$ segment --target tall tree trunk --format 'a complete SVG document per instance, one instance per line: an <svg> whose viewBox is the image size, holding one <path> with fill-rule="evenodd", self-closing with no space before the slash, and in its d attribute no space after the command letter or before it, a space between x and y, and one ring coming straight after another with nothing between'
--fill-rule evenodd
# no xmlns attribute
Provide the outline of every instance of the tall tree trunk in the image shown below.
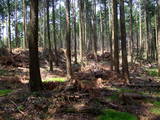
<svg viewBox="0 0 160 120"><path fill-rule="evenodd" d="M160 75L160 0L158 0L158 21L159 19L158 24L158 49L157 47L158 53L158 65L159 77Z"/></svg>
<svg viewBox="0 0 160 120"><path fill-rule="evenodd" d="M50 67L50 71L53 71L53 58L52 60L53 57L51 45L50 34L50 27L49 20L50 22L49 15L49 0L46 0L47 4L46 2L47 6L47 31L48 35L47 33L48 40L49 50L49 61Z"/></svg>
<svg viewBox="0 0 160 120"><path fill-rule="evenodd" d="M26 48L26 8L27 10L26 5L26 0L23 0L23 35L24 33L23 39L23 43L22 44L23 48Z"/></svg>
<svg viewBox="0 0 160 120"><path fill-rule="evenodd" d="M75 61L73 62L77 63L77 38L76 40L77 37L76 32L77 34L76 25L76 5L75 0L73 4L74 4L73 12L74 18L73 17L74 27L74 51L75 57L74 55Z"/></svg>
<svg viewBox="0 0 160 120"><path fill-rule="evenodd" d="M9 41L8 39L9 45L8 43L9 47L10 52L12 52L11 39L11 24L10 13L11 15L10 6L10 0L7 0L8 10L8 37Z"/></svg>
<svg viewBox="0 0 160 120"><path fill-rule="evenodd" d="M144 5L145 9L144 7L145 13L145 33L146 37L145 46L145 51L147 59L149 59L150 55L150 49L149 44L150 40L149 31L149 19L148 6L148 0L146 0L144 1Z"/></svg>
<svg viewBox="0 0 160 120"><path fill-rule="evenodd" d="M129 77L128 64L127 55L126 40L126 31L125 20L124 5L124 0L120 0L120 23L121 27L120 25L121 31L121 41L122 55L122 72L125 78L127 83L129 82Z"/></svg>
<svg viewBox="0 0 160 120"><path fill-rule="evenodd" d="M138 55L142 56L144 47L143 47L142 34L142 16L141 3L139 3L140 8L139 13L139 34L140 48L140 54Z"/></svg>
<svg viewBox="0 0 160 120"><path fill-rule="evenodd" d="M19 43L18 34L18 29L17 16L17 6L18 2L19 1L15 0L15 35L16 47L19 47Z"/></svg>
<svg viewBox="0 0 160 120"><path fill-rule="evenodd" d="M129 48L131 59L132 64L133 62L133 61L134 57L133 59L134 53L134 47L133 34L133 17L132 13L133 9L132 11L133 5L132 0L129 0L130 14L130 42L129 40L130 43L129 44L130 48Z"/></svg>
<svg viewBox="0 0 160 120"><path fill-rule="evenodd" d="M61 23L62 19L61 21L62 17L62 9L61 4L60 5L60 9L59 14L60 14L59 18L60 22L60 34L59 32L60 36L60 48L63 48L63 44L62 31L62 21ZM61 0L60 1L60 3L61 3Z"/></svg>
<svg viewBox="0 0 160 120"><path fill-rule="evenodd" d="M97 23L96 18L96 0L93 0L93 29L94 27L93 32L93 45L94 55L97 61L97 30L96 21Z"/></svg>
<svg viewBox="0 0 160 120"><path fill-rule="evenodd" d="M55 56L55 65L58 66L58 60L57 47L56 33L55 22L55 6L54 1L56 0L52 0L52 14L53 28L53 34L54 42Z"/></svg>
<svg viewBox="0 0 160 120"><path fill-rule="evenodd" d="M113 46L112 42L113 44L112 35L112 10L111 3L112 5L111 0L109 0L108 5L109 9L109 13L108 18L109 16L109 22L108 20L109 24L109 35L110 47L111 61L111 70L113 70Z"/></svg>
<svg viewBox="0 0 160 120"><path fill-rule="evenodd" d="M83 24L84 26L83 22L84 16L83 17L84 5L84 1L83 0L79 0L79 10L80 8L79 13L80 18L79 25L79 37L80 41L79 39L80 45L80 61L83 66L83 60L84 48L83 43L84 45L84 39L83 34L84 36L83 31L83 27L84 29Z"/></svg>
<svg viewBox="0 0 160 120"><path fill-rule="evenodd" d="M100 26L101 30L100 31L101 35L100 33L101 37L101 52L103 55L104 51L104 27L102 15L103 14L102 10L103 11L101 6L100 20Z"/></svg>
<svg viewBox="0 0 160 120"><path fill-rule="evenodd" d="M115 70L118 74L119 72L119 49L118 34L118 25L117 10L117 0L112 0L112 18L113 16L112 21L112 41L114 41L114 64Z"/></svg>
<svg viewBox="0 0 160 120"><path fill-rule="evenodd" d="M47 34L46 29L46 0L43 0L43 5L44 3L43 10L43 47L46 48L47 48L47 37L45 36L47 36L46 32Z"/></svg>
<svg viewBox="0 0 160 120"><path fill-rule="evenodd" d="M67 27L66 32L66 61L67 73L67 77L69 80L72 76L72 72L71 61L71 39L70 24L70 0L66 0L66 23Z"/></svg>
<svg viewBox="0 0 160 120"><path fill-rule="evenodd" d="M30 28L29 45L29 66L30 74L30 78L29 82L30 88L32 92L41 90L42 88L42 83L40 73L39 63L38 52L38 0L31 0L30 2L31 6L30 17L31 15L30 24Z"/></svg>

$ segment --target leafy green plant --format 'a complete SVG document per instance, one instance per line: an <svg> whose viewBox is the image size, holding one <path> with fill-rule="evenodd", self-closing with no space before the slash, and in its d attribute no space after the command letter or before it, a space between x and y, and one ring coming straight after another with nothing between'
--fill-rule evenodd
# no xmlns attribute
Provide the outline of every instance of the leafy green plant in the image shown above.
<svg viewBox="0 0 160 120"><path fill-rule="evenodd" d="M152 103L154 104L152 105L158 106L156 107L160 107L160 101L156 101Z"/></svg>
<svg viewBox="0 0 160 120"><path fill-rule="evenodd" d="M42 81L44 82L63 82L67 81L66 78L60 77L56 77L58 78L49 78L45 80Z"/></svg>
<svg viewBox="0 0 160 120"><path fill-rule="evenodd" d="M98 116L97 119L98 120L138 120L138 118L136 116L126 112L121 112L111 109L105 109L104 111L103 109L102 115Z"/></svg>
<svg viewBox="0 0 160 120"><path fill-rule="evenodd" d="M5 96L9 93L13 91L11 90L6 89L4 90L0 90L0 96Z"/></svg>
<svg viewBox="0 0 160 120"><path fill-rule="evenodd" d="M147 72L149 76L155 77L159 76L158 73L158 69L154 68L150 69L148 69Z"/></svg>

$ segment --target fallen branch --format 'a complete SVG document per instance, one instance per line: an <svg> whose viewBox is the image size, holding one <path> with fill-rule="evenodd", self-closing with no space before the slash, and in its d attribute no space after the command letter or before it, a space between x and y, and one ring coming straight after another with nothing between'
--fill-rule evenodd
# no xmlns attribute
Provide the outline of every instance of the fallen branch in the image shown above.
<svg viewBox="0 0 160 120"><path fill-rule="evenodd" d="M14 101L10 100L11 103L15 106L18 111L19 112L23 115L25 116L26 114L22 111L20 109L19 110L17 105Z"/></svg>

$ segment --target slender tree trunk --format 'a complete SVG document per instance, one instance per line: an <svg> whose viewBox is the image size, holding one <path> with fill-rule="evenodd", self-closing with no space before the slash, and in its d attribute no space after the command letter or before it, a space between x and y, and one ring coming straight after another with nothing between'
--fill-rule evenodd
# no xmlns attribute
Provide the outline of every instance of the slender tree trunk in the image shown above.
<svg viewBox="0 0 160 120"><path fill-rule="evenodd" d="M59 16L60 22L60 34L59 32L60 36L60 48L63 48L63 44L62 35L62 21L61 23L62 19L61 21L62 17L62 13L61 10L62 12L61 3L60 5L60 13L59 11L60 17ZM60 0L60 4L61 2L61 0Z"/></svg>
<svg viewBox="0 0 160 120"><path fill-rule="evenodd" d="M143 47L142 34L142 16L141 3L140 5L139 18L139 34L140 48L140 56L142 56L144 47Z"/></svg>
<svg viewBox="0 0 160 120"><path fill-rule="evenodd" d="M76 25L76 5L75 0L73 4L74 4L73 12L74 18L73 17L74 27L74 52L75 56L73 57L75 57L75 61L73 62L77 63L77 38L76 40L77 37L76 32L77 34Z"/></svg>
<svg viewBox="0 0 160 120"><path fill-rule="evenodd" d="M17 16L17 2L19 1L15 0L15 35L16 47L19 47L19 43L18 34L18 29Z"/></svg>
<svg viewBox="0 0 160 120"><path fill-rule="evenodd" d="M54 1L56 0L52 0L52 14L53 28L53 34L54 42L55 56L55 65L58 66L58 60L57 47L56 33L55 22L55 6Z"/></svg>
<svg viewBox="0 0 160 120"><path fill-rule="evenodd" d="M38 0L32 0L30 1L31 7L31 11L30 13L31 17L30 24L30 28L29 45L29 66L30 74L30 78L29 82L30 88L32 92L41 90L42 88L42 83L40 73L39 63L38 52Z"/></svg>
<svg viewBox="0 0 160 120"><path fill-rule="evenodd" d="M149 28L149 19L148 6L147 8L148 4L148 0L146 0L144 1L144 5L145 9L144 7L145 13L145 33L146 37L145 46L146 50L145 48L146 58L149 59L150 55L150 45L149 47L150 43Z"/></svg>
<svg viewBox="0 0 160 120"><path fill-rule="evenodd" d="M49 17L49 0L46 0L47 4L47 30L48 36L47 34L48 39L49 51L49 61L50 67L50 71L53 71L53 61L52 57L53 57L51 45L50 34L50 27L49 20L50 22Z"/></svg>
<svg viewBox="0 0 160 120"><path fill-rule="evenodd" d="M112 39L114 42L114 64L115 70L118 74L119 72L119 49L118 34L118 25L117 10L117 0L112 0L112 18L113 16L112 21Z"/></svg>
<svg viewBox="0 0 160 120"><path fill-rule="evenodd" d="M26 0L23 0L23 35L24 33L23 40L23 45L22 43L23 48L26 48Z"/></svg>
<svg viewBox="0 0 160 120"><path fill-rule="evenodd" d="M126 31L125 20L124 5L124 0L120 0L120 22L121 28L120 26L121 30L121 40L122 54L122 72L125 78L127 83L129 82L129 77L128 64L127 55L126 40Z"/></svg>
<svg viewBox="0 0 160 120"><path fill-rule="evenodd" d="M80 41L79 39L80 45L80 61L83 66L83 60L84 48L83 44L84 44L83 29L84 27L83 26L84 24L83 23L84 15L83 17L84 4L83 0L79 0L79 10L80 8L79 13L80 18L79 25L79 37Z"/></svg>
<svg viewBox="0 0 160 120"><path fill-rule="evenodd" d="M131 59L132 64L133 62L134 57L133 59L134 56L134 47L133 34L133 17L132 12L133 10L132 9L133 7L132 0L129 0L130 14L130 48L129 48Z"/></svg>
<svg viewBox="0 0 160 120"><path fill-rule="evenodd" d="M109 10L109 17L108 15L109 19L109 33L110 47L111 61L111 70L113 70L113 46L112 42L113 44L112 35L112 13L111 15L112 11L111 4L112 4L110 0L108 4Z"/></svg>
<svg viewBox="0 0 160 120"><path fill-rule="evenodd" d="M94 46L93 45L94 55L97 61L97 32L96 19L96 0L93 0L93 29L94 27L93 32L93 42L94 40L93 44Z"/></svg>
<svg viewBox="0 0 160 120"><path fill-rule="evenodd" d="M8 10L8 37L9 41L8 39L9 45L8 43L9 47L10 52L12 52L11 39L11 24L10 13L11 15L10 6L10 0L7 0Z"/></svg>
<svg viewBox="0 0 160 120"><path fill-rule="evenodd" d="M67 77L69 80L72 76L72 72L71 61L71 39L70 24L70 0L66 0L66 23L67 27L66 32L66 58L67 62L66 60L67 73Z"/></svg>
<svg viewBox="0 0 160 120"><path fill-rule="evenodd" d="M100 20L100 24L101 30L100 29L101 33L100 31L101 35L100 33L101 37L101 53L104 54L104 27L102 15L103 14L102 10L103 11L101 6Z"/></svg>
<svg viewBox="0 0 160 120"><path fill-rule="evenodd" d="M158 48L157 46L158 54L158 65L159 77L160 75L160 0L158 0L158 21L159 19L158 24Z"/></svg>

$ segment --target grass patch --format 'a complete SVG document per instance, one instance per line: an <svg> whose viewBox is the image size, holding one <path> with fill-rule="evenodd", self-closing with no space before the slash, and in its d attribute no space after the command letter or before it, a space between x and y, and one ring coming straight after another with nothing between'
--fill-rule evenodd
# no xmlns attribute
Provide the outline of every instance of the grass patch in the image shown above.
<svg viewBox="0 0 160 120"><path fill-rule="evenodd" d="M6 90L8 89L4 90L0 90L0 98L1 96L5 96L9 93L13 91L11 90Z"/></svg>
<svg viewBox="0 0 160 120"><path fill-rule="evenodd" d="M151 108L150 111L151 113L156 115L160 115L160 107L155 107L155 106Z"/></svg>
<svg viewBox="0 0 160 120"><path fill-rule="evenodd" d="M66 82L68 80L66 78L60 77L58 78L49 78L45 80L42 81L44 82Z"/></svg>
<svg viewBox="0 0 160 120"><path fill-rule="evenodd" d="M121 112L111 109L105 109L104 111L103 109L102 115L98 116L97 119L98 120L138 120L137 117L129 113L125 112Z"/></svg>
<svg viewBox="0 0 160 120"><path fill-rule="evenodd" d="M154 105L150 110L151 113L156 115L160 115L160 101L155 101L151 103Z"/></svg>
<svg viewBox="0 0 160 120"><path fill-rule="evenodd" d="M158 69L154 68L150 68L152 69L147 69L147 74L150 76L154 77L158 77L159 76L158 73Z"/></svg>

